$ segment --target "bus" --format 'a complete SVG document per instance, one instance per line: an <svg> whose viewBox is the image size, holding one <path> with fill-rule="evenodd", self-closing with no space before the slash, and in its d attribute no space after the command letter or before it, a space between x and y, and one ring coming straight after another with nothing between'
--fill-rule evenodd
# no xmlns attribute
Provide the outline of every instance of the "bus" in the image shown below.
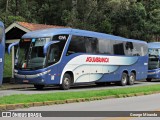
<svg viewBox="0 0 160 120"><path fill-rule="evenodd" d="M34 31L24 34L19 42L9 45L8 52L10 52L12 46L18 45L18 48L15 59L15 67L14 74L15 78L18 83L23 83L34 84L35 89L42 89L48 85L60 85L61 89L68 90L72 86L79 83L90 83L103 84L107 82L117 82L124 87L126 84L133 85L136 80L147 79L148 63L148 47L146 42L138 40L134 40L116 36L107 34L89 31L70 28L59 28L55 29L47 29Z"/></svg>
<svg viewBox="0 0 160 120"><path fill-rule="evenodd" d="M148 52L149 56L148 65L148 75L146 80L149 82L153 79L159 79L160 77L160 42L152 42L148 43Z"/></svg>
<svg viewBox="0 0 160 120"><path fill-rule="evenodd" d="M0 21L0 85L2 85L3 79L3 73L4 65L4 61L5 47L5 37L4 26L3 22Z"/></svg>

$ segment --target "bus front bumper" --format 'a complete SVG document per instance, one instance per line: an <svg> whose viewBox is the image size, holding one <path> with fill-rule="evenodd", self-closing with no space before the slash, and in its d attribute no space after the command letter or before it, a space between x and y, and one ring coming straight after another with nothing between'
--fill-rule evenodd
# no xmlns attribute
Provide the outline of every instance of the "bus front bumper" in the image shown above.
<svg viewBox="0 0 160 120"><path fill-rule="evenodd" d="M34 79L32 75L23 75L17 74L15 75L14 75L16 83L20 83L29 84L42 84L42 85L46 84L45 81L44 77L45 78L44 76L34 77Z"/></svg>
<svg viewBox="0 0 160 120"><path fill-rule="evenodd" d="M47 84L47 80L46 80L49 75L48 73L51 72L49 70L47 71L34 74L21 74L15 73L14 75L16 83L32 84L37 84L46 85Z"/></svg>
<svg viewBox="0 0 160 120"><path fill-rule="evenodd" d="M156 79L160 78L160 70L159 69L157 70L149 70L148 73L147 78L156 78Z"/></svg>

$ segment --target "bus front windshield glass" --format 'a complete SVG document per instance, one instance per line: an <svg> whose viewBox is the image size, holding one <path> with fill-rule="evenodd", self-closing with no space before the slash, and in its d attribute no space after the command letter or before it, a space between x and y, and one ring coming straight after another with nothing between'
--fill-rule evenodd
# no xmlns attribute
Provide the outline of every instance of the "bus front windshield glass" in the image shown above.
<svg viewBox="0 0 160 120"><path fill-rule="evenodd" d="M159 57L160 55L160 49L152 49L150 48L148 52L149 56L149 61L148 66L149 70L156 69L160 67Z"/></svg>
<svg viewBox="0 0 160 120"><path fill-rule="evenodd" d="M45 65L45 60L46 58L44 54L43 53L43 46L52 39L50 38L35 38L31 39L21 39L16 57L17 59L15 64L15 68L24 69L34 69L43 68Z"/></svg>

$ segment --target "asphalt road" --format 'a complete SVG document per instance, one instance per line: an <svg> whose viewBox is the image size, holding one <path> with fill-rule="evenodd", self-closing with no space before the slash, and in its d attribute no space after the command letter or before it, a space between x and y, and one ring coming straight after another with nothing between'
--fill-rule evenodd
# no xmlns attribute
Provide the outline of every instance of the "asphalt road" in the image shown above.
<svg viewBox="0 0 160 120"><path fill-rule="evenodd" d="M130 86L126 85L128 86L118 86L117 84L113 84L104 86L98 86L94 84L90 85L91 84L87 85L83 85L75 86L71 88L68 90L60 90L58 86L53 86L44 88L44 90L37 90L33 87L27 87L26 89L26 87L19 89L12 89L4 90L0 90L0 97L8 95L19 94L32 94L47 93L62 92L69 92L73 91L71 92L79 91L94 90L107 89L118 88L129 87L144 86L149 85L160 84L160 80L156 80L151 82L141 81L136 81L134 85Z"/></svg>
<svg viewBox="0 0 160 120"><path fill-rule="evenodd" d="M106 112L112 111L116 113L114 114L120 114L116 112L119 111L128 111L131 113L133 113L133 111L160 111L160 106L159 102L160 98L160 94L154 94L150 95L134 97L120 98L103 100L87 102L77 103L64 104L48 106L34 107L22 109L14 110L15 111L32 111L37 112L44 111L85 111L87 114L87 111L96 111ZM122 117L117 117L113 118L109 117L73 117L75 118L67 117L58 117L51 118L49 117L45 119L49 120L71 120L111 120L153 120L153 117L141 118L138 117L134 118L130 116L126 117ZM159 120L160 118L156 117L155 116L154 120ZM17 120L17 118L12 119L15 120ZM29 120L32 120L32 118L29 118ZM73 112L73 114L77 114L74 112ZM34 117L33 120L35 119ZM43 118L41 119L43 120Z"/></svg>

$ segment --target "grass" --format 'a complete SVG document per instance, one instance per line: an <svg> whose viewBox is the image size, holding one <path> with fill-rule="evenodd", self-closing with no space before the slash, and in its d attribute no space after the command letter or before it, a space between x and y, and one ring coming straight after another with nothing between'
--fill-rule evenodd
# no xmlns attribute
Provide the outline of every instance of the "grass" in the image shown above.
<svg viewBox="0 0 160 120"><path fill-rule="evenodd" d="M6 78L7 77L11 77L12 75L12 57L11 53L10 55L6 53L5 54L5 60L4 69L4 73L3 77Z"/></svg>
<svg viewBox="0 0 160 120"><path fill-rule="evenodd" d="M152 85L148 86L135 87L127 88L120 88L116 89L98 90L87 91L71 92L63 92L55 93L39 94L35 94L29 95L21 94L17 95L5 96L0 98L0 104L11 104L22 103L39 102L51 101L60 100L74 99L81 98L85 98L97 97L106 96L115 95L117 96L121 94L122 94L126 95L124 94L138 93L142 92L145 93L157 91L160 91L160 85Z"/></svg>

